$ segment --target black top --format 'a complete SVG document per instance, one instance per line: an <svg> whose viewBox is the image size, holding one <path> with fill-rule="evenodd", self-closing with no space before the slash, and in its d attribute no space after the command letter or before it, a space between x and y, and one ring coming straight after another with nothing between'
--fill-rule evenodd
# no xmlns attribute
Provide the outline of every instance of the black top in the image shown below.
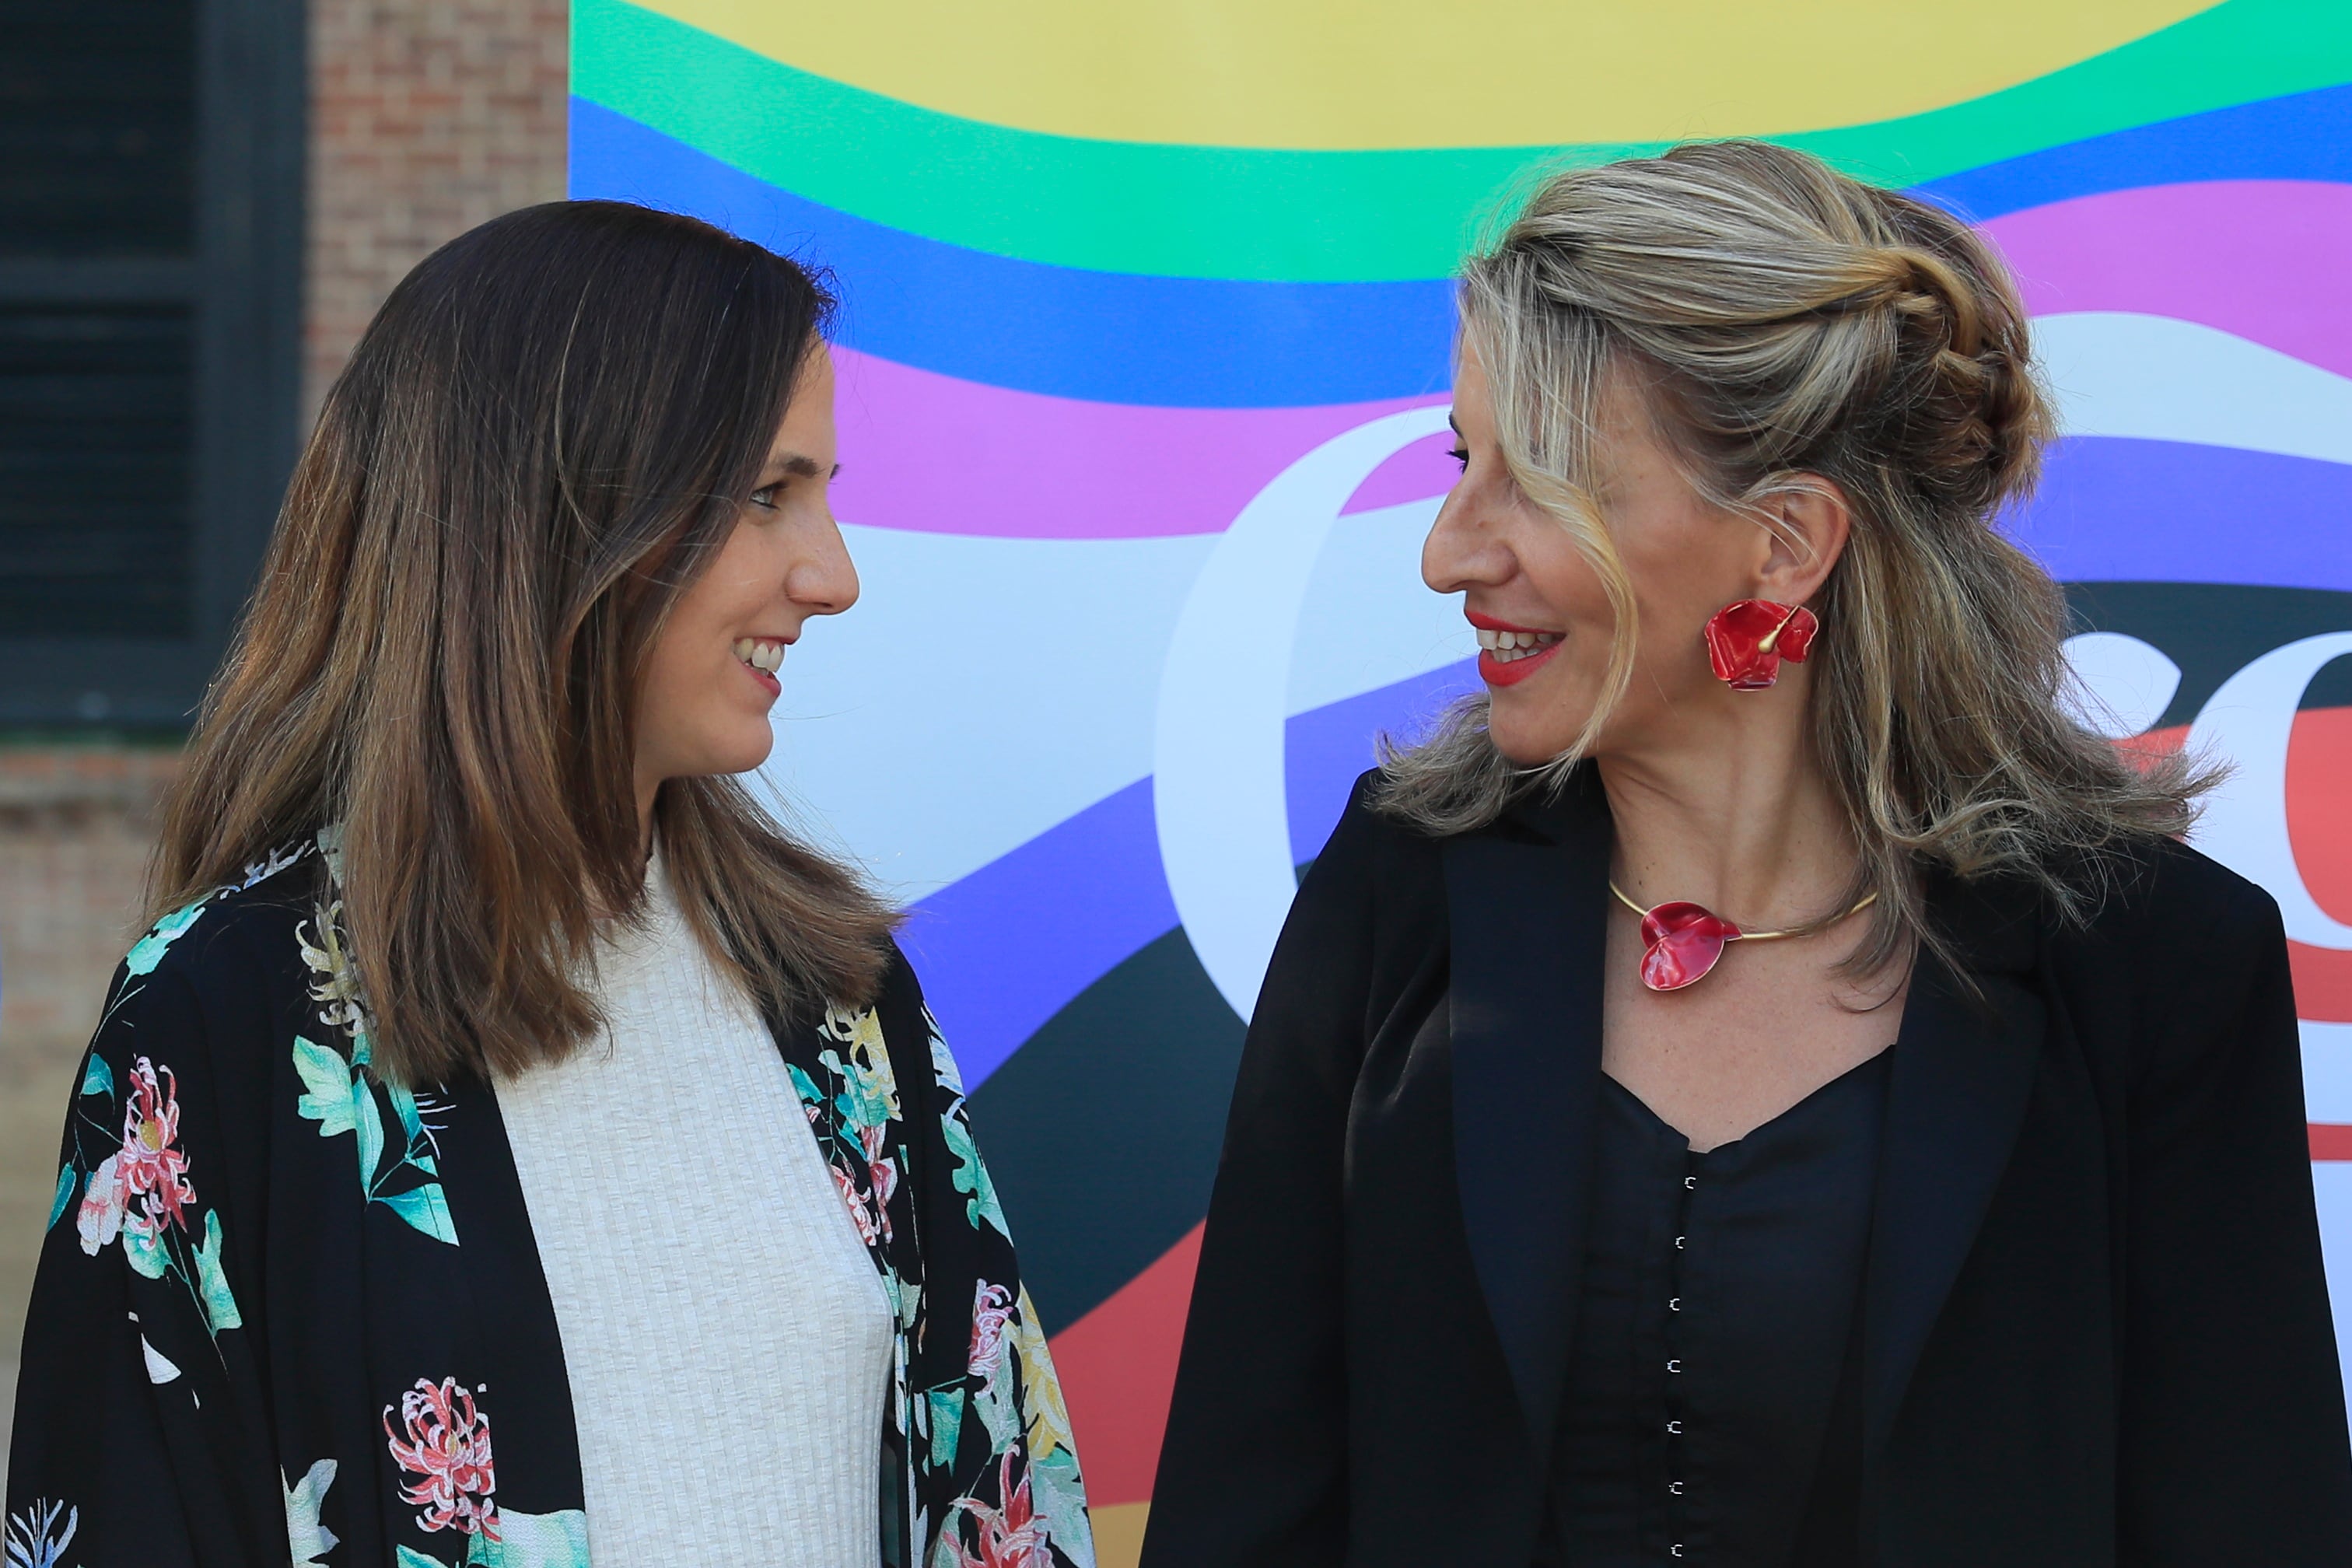
<svg viewBox="0 0 2352 1568"><path fill-rule="evenodd" d="M2352 1564L2352 1448L2317 1229L2287 949L2277 906L2259 889L2186 846L2157 838L2122 846L2088 926L2068 924L2029 881L1925 874L1925 916L1948 944L1918 956L1888 1074L1853 1377L1863 1460L1846 1552L1878 1568L2192 1568L2240 1563ZM1263 984L1239 1065L1155 1487L1141 1568L1523 1568L1538 1555L1578 1320L1598 1107L1612 824L1591 768L1578 768L1556 800L1532 795L1490 826L1437 837L1379 816L1364 784L1302 884Z"/></svg>
<svg viewBox="0 0 2352 1568"><path fill-rule="evenodd" d="M1604 1076L1596 1116L1591 1207L1555 1482L1559 1528L1572 1568L1642 1568L1676 1561L1718 1568L1787 1568L1822 1456L1830 1412L1854 1319L1885 1094L1888 1053L1881 1052L1739 1140L1700 1153L1630 1090ZM1858 1445L1831 1462L1857 1465Z"/></svg>

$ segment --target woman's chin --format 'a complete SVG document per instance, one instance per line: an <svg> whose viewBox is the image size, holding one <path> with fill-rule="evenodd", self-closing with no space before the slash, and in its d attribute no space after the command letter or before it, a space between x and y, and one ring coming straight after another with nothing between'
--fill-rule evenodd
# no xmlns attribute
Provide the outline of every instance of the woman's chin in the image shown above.
<svg viewBox="0 0 2352 1568"><path fill-rule="evenodd" d="M1556 722L1529 725L1513 723L1501 714L1490 714L1488 736L1504 759L1519 767L1538 767L1554 761L1569 750L1580 733L1580 725L1565 725Z"/></svg>

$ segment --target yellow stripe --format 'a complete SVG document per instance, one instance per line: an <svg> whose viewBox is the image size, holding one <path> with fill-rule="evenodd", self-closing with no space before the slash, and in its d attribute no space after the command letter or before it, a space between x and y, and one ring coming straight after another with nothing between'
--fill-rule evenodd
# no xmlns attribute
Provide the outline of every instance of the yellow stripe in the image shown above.
<svg viewBox="0 0 2352 1568"><path fill-rule="evenodd" d="M796 5L776 0L650 0L650 8L799 68L934 110L1004 126L1113 141L1321 150L1432 148L1665 140L1693 135L1781 133L1897 118L1977 98L2045 75L2210 8L2210 0L1802 0L1779 5L1749 0L870 0L859 5Z"/></svg>
<svg viewBox="0 0 2352 1568"><path fill-rule="evenodd" d="M1090 1510L1098 1568L1138 1568L1150 1504L1146 1502L1097 1507Z"/></svg>

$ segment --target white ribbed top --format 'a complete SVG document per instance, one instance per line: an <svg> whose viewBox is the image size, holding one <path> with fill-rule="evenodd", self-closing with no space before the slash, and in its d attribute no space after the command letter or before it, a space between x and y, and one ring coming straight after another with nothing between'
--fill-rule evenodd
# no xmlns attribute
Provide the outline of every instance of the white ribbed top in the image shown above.
<svg viewBox="0 0 2352 1568"><path fill-rule="evenodd" d="M498 1093L561 1331L580 1438L591 1554L596 1568L757 1562L770 1568L871 1568L879 1556L879 1440L891 1362L893 1320L880 1281L821 1154L772 1038L739 987L712 967L689 932L657 859L649 877L649 924L604 945L597 980L610 1029L563 1063L499 1082Z"/></svg>

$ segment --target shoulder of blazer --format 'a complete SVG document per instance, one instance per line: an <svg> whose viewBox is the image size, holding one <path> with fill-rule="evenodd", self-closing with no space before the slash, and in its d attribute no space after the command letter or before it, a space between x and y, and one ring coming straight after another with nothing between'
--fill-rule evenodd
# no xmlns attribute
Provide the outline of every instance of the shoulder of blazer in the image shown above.
<svg viewBox="0 0 2352 1568"><path fill-rule="evenodd" d="M2209 989L2211 975L2242 973L2278 948L2284 935L2276 901L2259 886L2189 846L2160 838L2114 851L2099 871L2088 873L2098 896L2088 920L2079 926L2045 913L2053 957L2071 970L2113 969L2138 988L2158 994L2184 987Z"/></svg>
<svg viewBox="0 0 2352 1568"><path fill-rule="evenodd" d="M2137 845L2111 856L2095 909L2081 925L2044 910L2039 963L2042 985L2063 1003L2086 1047L2116 1061L2135 1086L2170 1081L2197 1064L2252 1047L2258 1056L2296 1049L2283 923L2276 903L2264 889L2196 850L2168 839ZM2271 1021L2248 1037L2249 1020L2266 1014Z"/></svg>

